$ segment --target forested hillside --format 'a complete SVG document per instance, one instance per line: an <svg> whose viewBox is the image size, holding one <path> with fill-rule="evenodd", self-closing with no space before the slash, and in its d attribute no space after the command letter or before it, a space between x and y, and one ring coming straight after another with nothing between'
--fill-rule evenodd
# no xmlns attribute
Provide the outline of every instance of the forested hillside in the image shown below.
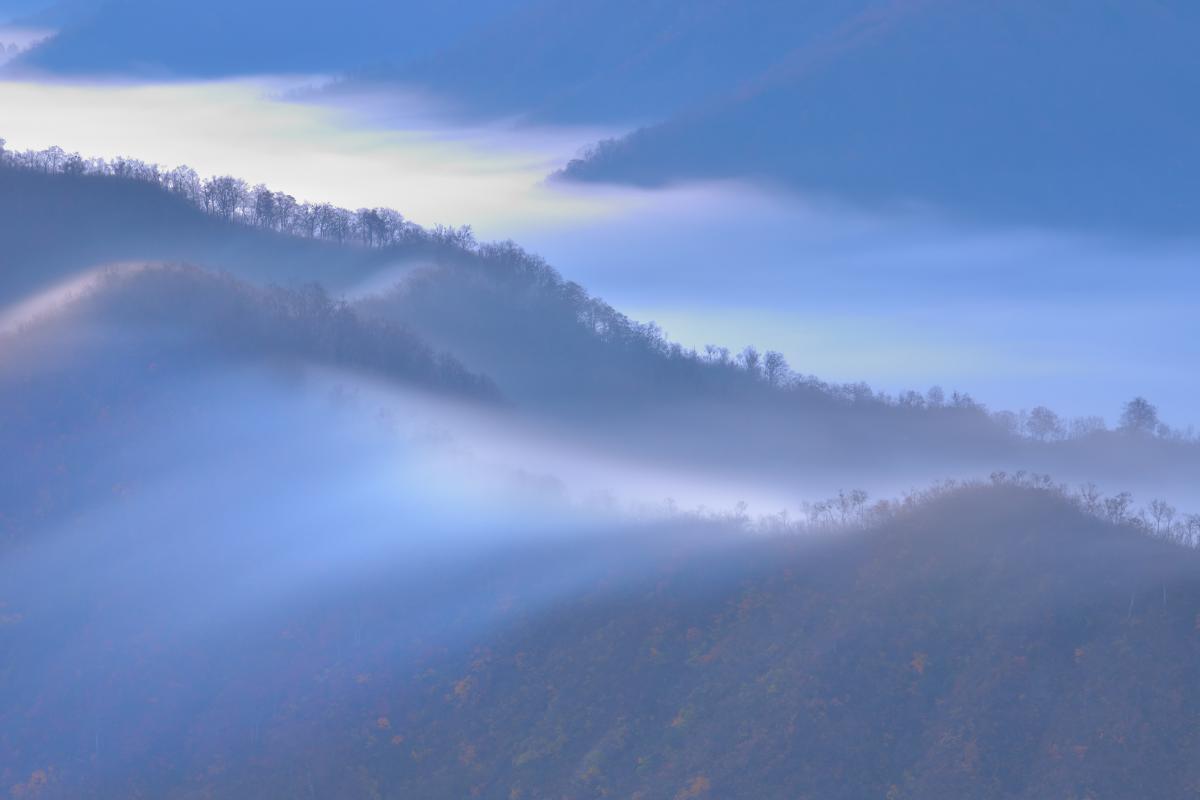
<svg viewBox="0 0 1200 800"><path fill-rule="evenodd" d="M332 287L344 286L380 267L380 252L345 248L233 225L218 216L203 213L185 199L141 180L111 176L57 174L0 167L0 298L10 302L51 286L85 269L134 260L187 261L226 270L262 281L299 282L318 279Z"/></svg>
<svg viewBox="0 0 1200 800"><path fill-rule="evenodd" d="M389 281L393 287L348 300L347 313L387 328L409 331L490 381L519 411L543 423L550 422L617 453L636 452L671 465L695 465L762 477L786 471L831 491L854 480L904 486L962 473L983 475L994 469L1048 471L1067 481L1099 480L1113 488L1165 492L1182 500L1200 468L1200 453L1191 433L1166 426L1150 403L1139 398L1113 426L1099 419L1067 420L1043 406L1019 413L989 410L966 394L935 388L887 396L864 384L832 385L797 371L776 351L713 345L699 353L674 344L653 324L631 320L514 243L479 244L467 229L422 229L390 209L343 210L324 204L299 204L285 193L223 177L201 181L187 168L168 170L126 159L108 165L50 151L39 154L9 154L0 175L0 224L6 233L1 284L13 299L113 262L188 262L260 285L277 284L293 289L315 282L336 301L352 287ZM164 318L180 314L183 293L147 294Z"/></svg>
<svg viewBox="0 0 1200 800"><path fill-rule="evenodd" d="M379 754L380 786L491 797L603 797L1042 798L1054 796L1185 796L1195 788L1200 698L1196 691L1200 592L1195 555L1134 537L1115 527L1087 520L1055 498L1007 488L956 492L906 513L881 529L831 542L773 541L712 560L687 559L639 590L617 595L601 592L544 616L475 651L441 680L431 675L412 699L389 705L389 728L403 735L402 756Z"/></svg>
<svg viewBox="0 0 1200 800"><path fill-rule="evenodd" d="M474 608L495 610L491 631L448 644L445 636L480 609L411 638L395 610L424 585L389 580L386 574L297 615L216 639L203 651L174 652L150 629L137 642L138 664L109 678L104 696L126 703L124 709L85 699L86 715L69 725L59 709L68 698L44 695L24 676L25 701L11 708L0 739L24 770L40 765L43 797L145 793L158 797L475 796L487 798L712 797L934 798L1185 797L1195 787L1200 652L1198 554L1133 529L1093 519L1056 492L1005 484L944 490L873 516L868 527L744 539L722 522L695 520L689 534L644 531L636 538L520 548L478 575L461 574ZM565 599L543 607L521 578L592 564ZM185 657L210 666L200 685L176 683L172 664ZM49 621L33 614L6 645L38 653L34 627ZM215 686L200 713L167 726L172 714ZM142 719L93 737L93 719Z"/></svg>

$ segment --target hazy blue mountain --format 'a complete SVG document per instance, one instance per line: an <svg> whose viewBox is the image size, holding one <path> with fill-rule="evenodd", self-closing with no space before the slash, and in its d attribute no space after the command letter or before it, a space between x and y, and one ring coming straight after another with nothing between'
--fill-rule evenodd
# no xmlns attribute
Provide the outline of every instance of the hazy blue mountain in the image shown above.
<svg viewBox="0 0 1200 800"><path fill-rule="evenodd" d="M351 0L333 5L322 0L109 0L94 12L70 22L56 38L23 59L24 65L68 73L118 73L214 76L265 73L338 71L388 58L413 57L449 44L517 0L448 0L439 3Z"/></svg>
<svg viewBox="0 0 1200 800"><path fill-rule="evenodd" d="M320 555L320 534L266 525L195 527L103 531L0 564L10 604L0 645L12 694L0 696L0 776L51 796L262 797L694 798L861 798L1038 800L1055 796L1184 797L1197 778L1200 650L1196 629L1198 554L1089 517L1051 493L1003 486L968 489L920 500L867 531L748 539L721 523L701 522L550 542L474 543L448 559L419 552L382 559L351 581L335 582L318 572L298 597L274 598L275 570L289 569L297 554ZM225 599L241 599L249 577L269 601L230 619ZM264 480L250 479L254 491L231 509L242 519L263 511ZM125 519L136 519L149 500L138 491L121 501ZM341 547L360 542L363 520L356 518ZM269 441L277 426L265 420L255 439ZM312 445L320 432L301 428L297 440Z"/></svg>
<svg viewBox="0 0 1200 800"><path fill-rule="evenodd" d="M142 181L109 177L55 174L0 168L0 303L7 304L66 280L86 269L127 261L187 262L234 273L261 282L276 282L291 285L318 280L332 290L340 290L404 256L364 248L344 247L231 224L203 212L182 198Z"/></svg>
<svg viewBox="0 0 1200 800"><path fill-rule="evenodd" d="M680 468L694 467L830 491L857 481L864 485L936 480L951 474L986 474L994 469L1046 471L1065 481L1095 480L1124 489L1191 495L1200 466L1200 450L1194 442L1144 433L1100 431L1062 441L1036 441L1018 434L969 398L879 397L867 385L827 385L814 376L795 376L785 363L775 379L726 350L697 355L670 342L652 325L631 320L538 258L509 243L478 246L425 234L403 244L379 247L302 238L216 218L171 192L140 180L96 175L67 175L20 169L0 170L0 230L7 244L0 252L0 288L9 305L78 275L83 270L116 262L189 262L213 271L227 271L252 284L320 285L335 298L362 284L388 287L355 299L349 310L386 336L387 325L412 333L488 380L528 418L562 427L595 447ZM188 316L185 291L170 291L143 304L165 318Z"/></svg>
<svg viewBox="0 0 1200 800"><path fill-rule="evenodd" d="M1200 475L1200 448L1187 442L1104 431L1065 441L1035 441L1013 435L974 401L960 396L935 406L920 398L882 399L864 385L831 386L810 375L774 385L727 352L698 356L666 340L653 326L629 319L539 259L509 244L485 246L463 258L442 260L413 269L395 287L355 303L364 315L408 326L433 345L494 380L506 397L536 416L558 420L601 446L683 466L714 465L735 473L779 478L836 488L838 482L920 475L927 481L949 474L984 474L994 469L1047 471L1064 480L1096 480L1140 492L1172 485L1178 491Z"/></svg>
<svg viewBox="0 0 1200 800"><path fill-rule="evenodd" d="M1134 230L1196 231L1192 197L1200 175L1200 157L1190 144L1200 132L1200 111L1192 99L1200 89L1200 9L1186 2L1066 2L929 0L885 5L852 18L831 33L798 48L755 81L665 122L603 145L565 170L575 179L658 184L697 178L752 177L874 205L927 204L949 215L1005 222Z"/></svg>

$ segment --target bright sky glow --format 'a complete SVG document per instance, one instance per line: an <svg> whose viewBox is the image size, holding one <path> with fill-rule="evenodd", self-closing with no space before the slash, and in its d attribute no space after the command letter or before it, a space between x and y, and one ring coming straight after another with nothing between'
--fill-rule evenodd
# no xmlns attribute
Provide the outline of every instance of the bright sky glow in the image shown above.
<svg viewBox="0 0 1200 800"><path fill-rule="evenodd" d="M447 137L416 115L408 115L403 129L388 130L368 124L371 99L354 111L272 99L288 86L281 82L248 80L170 84L0 82L0 133L14 150L55 145L90 156L130 156L170 166L187 163L203 175L230 174L291 193L301 200L330 202L348 207L391 206L422 224L471 224L488 237L500 236L507 227L532 217L552 221L604 212L596 201L561 196L542 185L544 176L589 139L568 140L569 133L536 138L537 147L497 130L459 130Z"/></svg>

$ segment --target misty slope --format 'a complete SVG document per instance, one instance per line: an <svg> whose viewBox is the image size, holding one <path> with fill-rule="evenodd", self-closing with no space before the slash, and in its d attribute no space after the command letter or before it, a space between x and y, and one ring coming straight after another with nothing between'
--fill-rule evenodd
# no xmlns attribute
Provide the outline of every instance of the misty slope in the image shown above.
<svg viewBox="0 0 1200 800"><path fill-rule="evenodd" d="M1185 490L1200 477L1200 449L1191 443L1107 431L1065 442L1039 442L1011 435L982 408L967 400L938 407L882 400L864 386L829 386L810 376L778 386L727 358L701 358L665 340L654 327L631 321L536 258L511 245L486 246L464 258L414 270L393 290L357 303L363 314L404 324L469 367L490 377L521 410L558 422L607 447L630 450L675 464L706 465L759 476L789 475L830 490L884 474L906 486L965 472L982 475L996 469L1045 471L1065 480L1098 480L1136 491Z"/></svg>
<svg viewBox="0 0 1200 800"><path fill-rule="evenodd" d="M421 762L381 755L374 763L383 784L419 794L541 797L990 798L1185 796L1196 789L1199 654L1200 560L1079 517L1074 511L1035 494L1006 489L968 491L933 502L881 531L824 544L771 543L732 569L746 576L735 585L712 583L722 568L685 563L639 593L565 606L476 652L449 680L431 680L394 724Z"/></svg>
<svg viewBox="0 0 1200 800"><path fill-rule="evenodd" d="M114 487L143 484L154 479L155 472L131 464L96 473L93 461L106 451L119 452L147 428L198 425L203 406L215 400L204 379L222 373L274 376L280 387L301 391L306 370L317 367L347 371L465 403L495 404L500 398L492 382L469 372L451 357L435 351L405 327L364 319L343 303L331 300L319 287L262 289L233 279L183 267L150 267L131 272L104 275L60 310L48 310L17 331L0 334L0 420L0 448L9 455L0 464L0 551L28 540L53 521L72 517L111 493Z"/></svg>
<svg viewBox="0 0 1200 800"><path fill-rule="evenodd" d="M447 678L430 680L391 716L410 758L382 753L372 763L382 785L406 794L548 797L999 798L1186 796L1196 788L1198 752L1200 563L1192 552L1179 552L1085 519L1053 500L1019 490L970 490L938 500L879 531L837 542L770 542L751 557L722 555L725 565L685 562L633 595L592 597L560 608L478 650Z"/></svg>
<svg viewBox="0 0 1200 800"><path fill-rule="evenodd" d="M1111 490L1182 491L1196 484L1200 453L1193 443L1107 433L1062 443L1043 443L1015 437L980 408L966 401L931 409L923 399L883 402L865 386L831 387L809 377L780 386L725 355L699 357L669 342L652 326L633 322L541 261L510 244L479 246L418 231L404 244L373 248L289 236L220 220L154 185L108 176L75 176L7 169L0 172L0 291L7 307L90 267L113 261L185 261L228 272L256 284L278 283L289 288L317 281L334 295L399 272L397 288L355 304L360 315L408 330L492 381L525 417L558 425L617 452L649 455L673 465L717 467L745 475L805 478L822 494L884 475L892 489L963 473L985 475L996 469L1047 471L1062 479L1108 481ZM163 296L159 315L188 313L175 307L182 299Z"/></svg>
<svg viewBox="0 0 1200 800"><path fill-rule="evenodd" d="M327 786L305 766L308 748L327 754L326 740L357 726L366 685L382 686L478 636L592 581L621 581L663 559L677 533L629 529L599 513L582 522L547 499L537 476L472 459L469 449L487 442L454 440L454 415L495 410L485 386L405 331L361 318L316 290L263 289L186 268L153 268L110 277L80 299L0 341L0 521L0 782L13 797L78 798L193 796L216 774L250 765L263 754L280 787L321 781L321 797L359 796L354 776ZM686 544L696 547L703 532L689 527Z"/></svg>
<svg viewBox="0 0 1200 800"><path fill-rule="evenodd" d="M388 57L420 55L452 42L517 0L442 0L438 3L349 0L333 5L321 0L106 0L83 13L67 14L67 26L57 37L22 59L24 66L67 73L132 74L167 74L201 76L317 71L346 69Z"/></svg>
<svg viewBox="0 0 1200 800"><path fill-rule="evenodd" d="M302 239L231 224L204 213L182 199L142 181L96 176L76 176L0 168L0 306L20 300L84 269L122 261L185 261L231 272L262 282L274 281L289 285L317 280L330 289L342 289L408 255L419 255L419 250L385 252Z"/></svg>
<svg viewBox="0 0 1200 800"><path fill-rule="evenodd" d="M47 766L47 796L318 797L647 798L907 798L1186 797L1196 789L1200 707L1200 562L1195 554L1083 516L1052 496L1021 488L961 489L912 506L875 531L826 537L714 542L701 526L689 537L654 533L603 544L585 541L532 549L511 548L486 571L435 572L470 591L468 599L446 594L424 602L388 567L370 580L196 645L139 627L117 634L137 658L130 669L114 669L119 648L76 676L78 691L94 680L106 686L104 704L79 696L88 712L73 722L60 708L73 695L39 696L43 679L21 674L29 689L0 728L11 761L0 772L8 782ZM403 620L418 608L461 608L478 603L504 621L447 643L426 630L412 640ZM530 602L521 577L588 563L594 565L549 607ZM36 626L52 619L40 612L10 631L8 642L41 653ZM186 658L205 666L197 682L175 681ZM633 572L617 566L621 549L643 566ZM94 719L106 719L103 742L92 742ZM119 767L128 761L153 765L136 771ZM467 620L451 611L443 627Z"/></svg>
<svg viewBox="0 0 1200 800"><path fill-rule="evenodd" d="M724 96L615 142L605 143L564 171L574 179L656 184L697 178L750 177L785 183L801 190L875 205L928 204L950 215L991 221L1142 231L1196 232L1189 196L1200 177L1200 160L1191 144L1200 130L1200 113L1192 100L1200 89L1200 56L1193 44L1200 33L1200 11L1188 2L1085 2L927 0L919 3L886 3L847 20L834 31L793 51L759 78Z"/></svg>

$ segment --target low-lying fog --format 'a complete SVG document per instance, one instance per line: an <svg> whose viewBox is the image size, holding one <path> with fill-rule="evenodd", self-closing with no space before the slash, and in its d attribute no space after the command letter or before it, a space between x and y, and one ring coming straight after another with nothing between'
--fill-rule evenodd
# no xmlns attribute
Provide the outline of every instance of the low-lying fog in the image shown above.
<svg viewBox="0 0 1200 800"><path fill-rule="evenodd" d="M86 427L64 456L64 470L84 470L92 476L147 475L154 479L132 495L135 500L167 495L177 500L234 493L237 515L254 505L308 495L303 486L324 487L321 497L342 497L333 487L353 489L352 503L372 511L349 528L371 530L373 514L384 527L412 512L412 498L433 508L456 510L445 531L421 545L455 545L478 525L489 531L508 513L539 518L542 524L514 526L527 534L539 530L658 517L668 510L730 512L744 502L754 514L798 513L803 503L822 499L842 485L780 476L777 482L707 463L682 472L676 461L623 457L621 447L603 450L560 426L545 424L508 406L430 394L361 374L321 367L271 363L250 371L209 345L197 342L183 351L163 350L163 342L188 341L188 329L142 329L135 320L118 328L73 317L72 310L104 282L159 269L153 264L125 263L87 272L0 312L0 384L13 388L12 402L29 416L0 433L13 451L57 440L57 431ZM92 404L109 408L136 401L136 429L116 453L88 440L87 425ZM34 502L16 488L1 494L14 508ZM43 409L23 394L55 394L56 406ZM226 472L220 460L233 452L245 471ZM237 516L226 525L212 518L230 508L209 511L205 525L240 527ZM326 527L306 508L298 524ZM407 535L380 540L409 547L418 541ZM193 508L171 509L170 518L193 519ZM138 507L118 503L125 518ZM209 366L193 375L192 361ZM278 518L290 518L283 505Z"/></svg>
<svg viewBox="0 0 1200 800"><path fill-rule="evenodd" d="M0 471L0 662L6 665L0 698L0 768L22 776L42 770L111 797L104 787L165 780L172 786L214 764L254 762L321 748L321 716L339 714L382 728L391 724L378 705L377 682L406 699L443 653L473 650L517 623L590 591L634 589L681 558L724 552L749 534L738 526L663 515L669 496L681 506L728 508L741 498L765 514L788 506L789 493L778 486L757 489L598 454L510 414L507 408L432 396L353 373L274 360L232 363L214 352L165 360L145 331L51 325L41 339L0 339L0 390L24 389L0 396L5 418L20 423L0 428L0 447L11 456ZM47 461L54 479L30 492L11 475ZM793 486L791 509L815 496ZM38 388L51 390L47 403L36 402Z"/></svg>
<svg viewBox="0 0 1200 800"><path fill-rule="evenodd" d="M150 781L148 763L184 770L230 748L239 753L272 747L257 737L289 691L350 692L380 670L387 681L404 675L423 656L465 646L606 576L628 579L684 543L679 533L589 495L598 485L648 492L660 487L636 472L597 474L599 467L534 441L518 446L481 411L370 383L352 374L274 366L186 368L164 363L165 379L137 386L88 418L89 389L65 371L61 397L72 418L56 419L53 409L0 432L6 452L61 457L52 485L21 493L4 480L0 493L5 547L0 562L0 662L5 664L0 700L0 772L24 776L36 768L96 787L132 774ZM73 358L48 351L41 363L3 367L45 377ZM83 363L108 332L78 332ZM705 538L692 527L685 542L693 550ZM131 373L145 369L144 359L129 355Z"/></svg>
<svg viewBox="0 0 1200 800"><path fill-rule="evenodd" d="M187 162L204 174L228 173L289 191L300 199L397 208L419 223L471 224L481 239L514 238L598 295L640 320L654 319L683 344L780 349L798 370L836 381L865 381L889 391L940 384L967 392L994 407L1021 408L1046 403L1065 415L1101 415L1113 421L1123 401L1142 393L1159 405L1163 418L1183 427L1193 422L1194 395L1200 386L1200 326L1195 315L1199 245L1190 242L1111 240L1052 231L975 229L952 224L927 209L860 210L741 185L704 185L658 191L570 187L545 178L587 144L612 131L530 128L513 125L463 127L439 121L435 104L415 96L340 98L325 106L296 100L297 79L168 84L50 84L15 78L0 83L1 133L15 149L58 146L97 156L126 154L167 164Z"/></svg>

